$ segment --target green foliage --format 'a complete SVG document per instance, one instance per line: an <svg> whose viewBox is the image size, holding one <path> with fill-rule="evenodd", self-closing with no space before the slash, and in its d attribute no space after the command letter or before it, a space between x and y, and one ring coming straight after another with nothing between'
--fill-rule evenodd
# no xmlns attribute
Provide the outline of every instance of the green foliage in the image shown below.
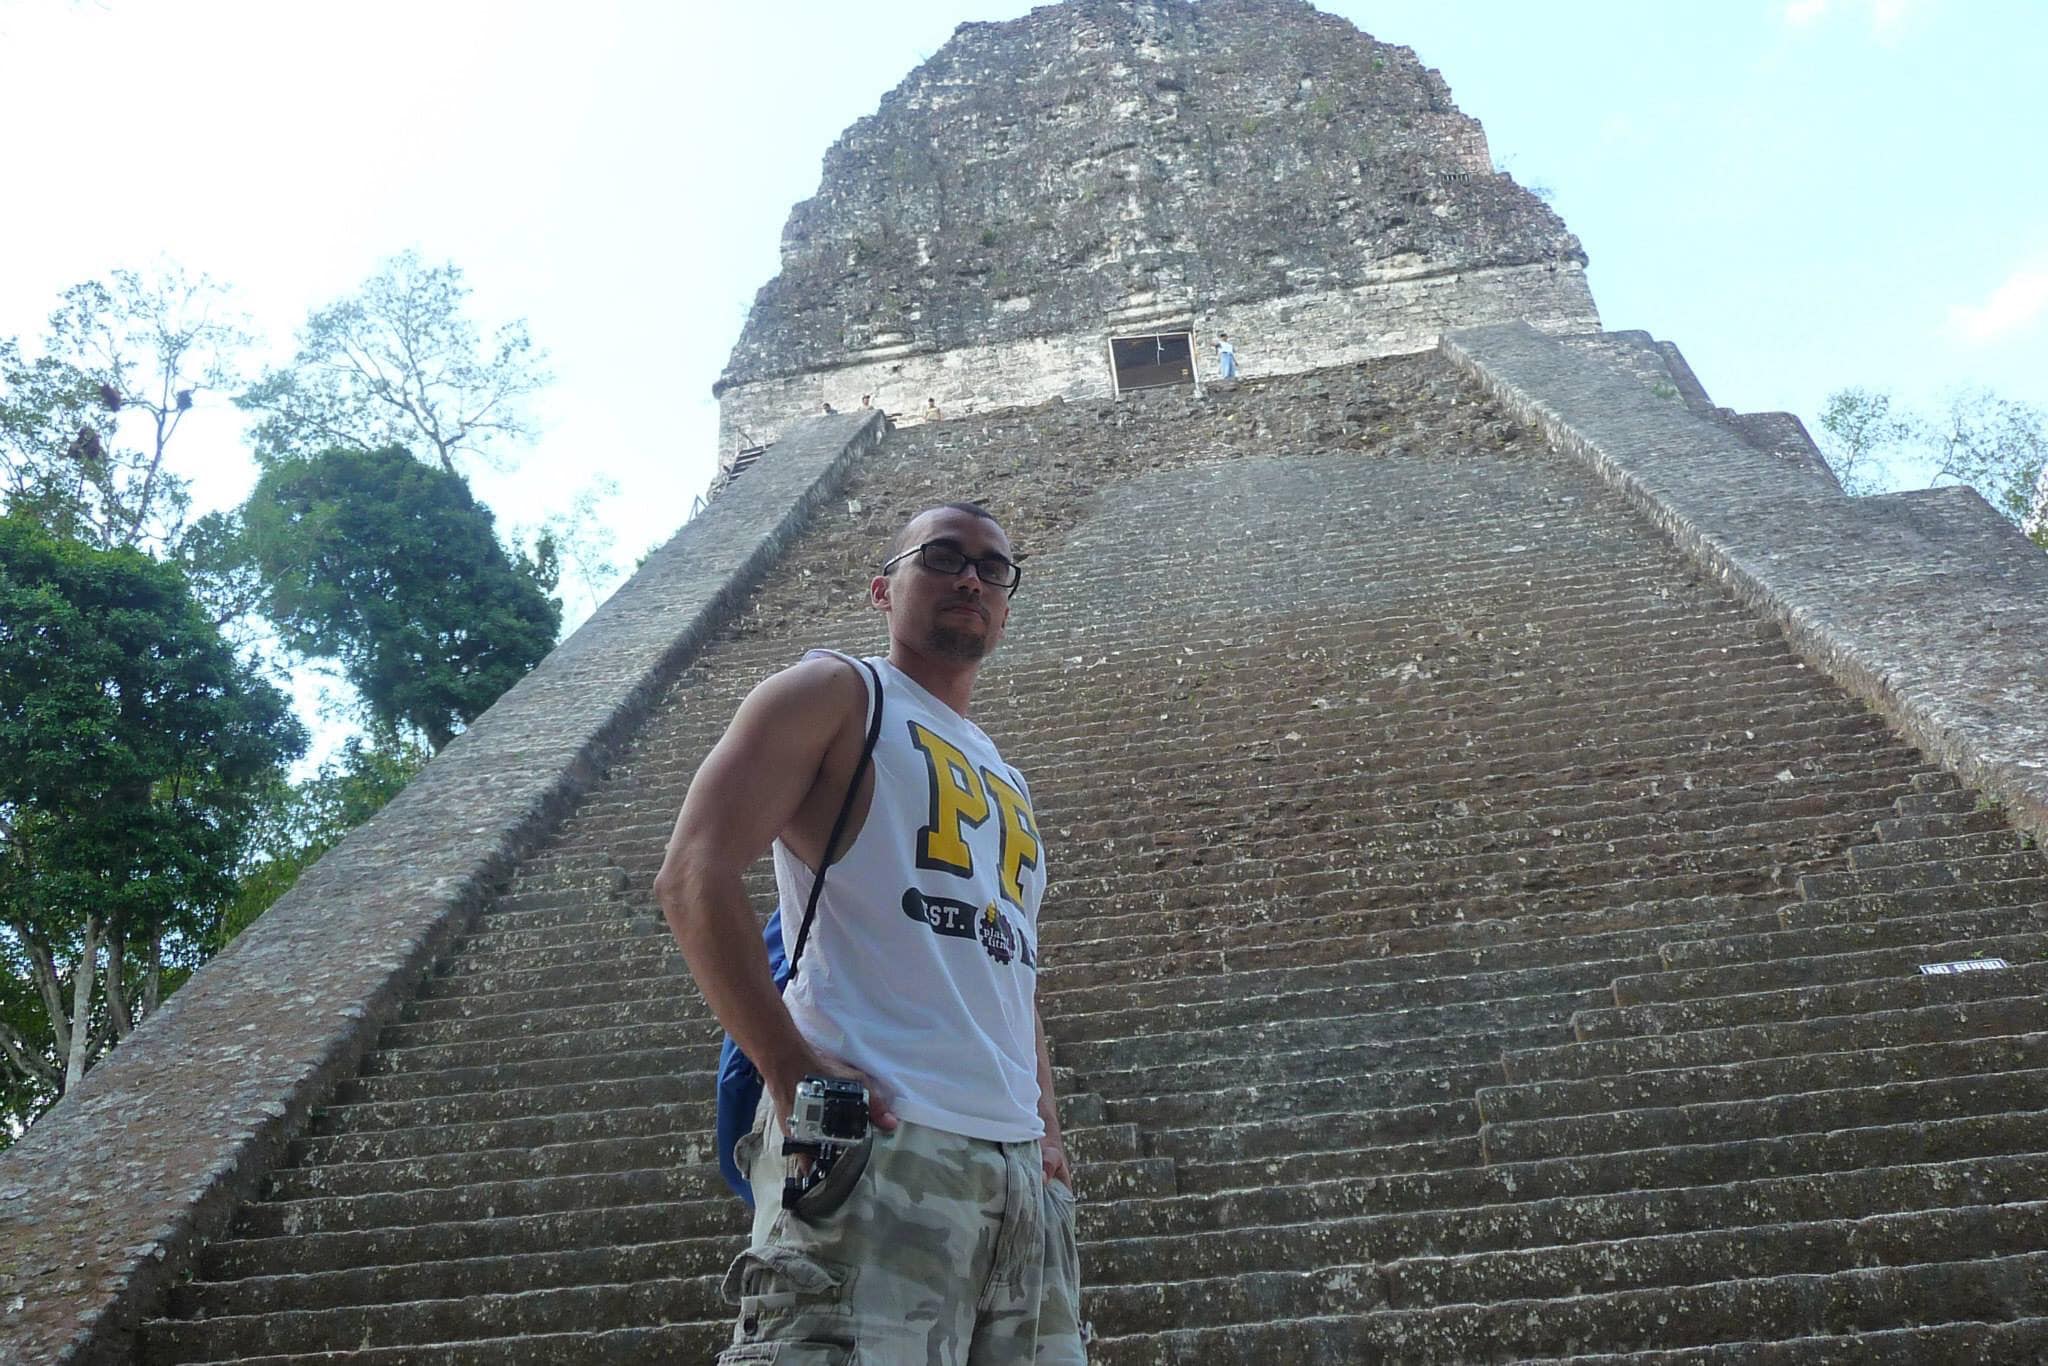
<svg viewBox="0 0 2048 1366"><path fill-rule="evenodd" d="M1965 484L1980 493L1992 506L2048 550L2044 513L2048 513L2048 410L1979 389L1950 394L1941 411L1930 415L1907 409L1882 392L1852 387L1831 393L1821 416L1819 446L1846 492L1858 495L1917 485Z"/></svg>
<svg viewBox="0 0 2048 1366"><path fill-rule="evenodd" d="M398 446L428 449L445 472L455 473L458 454L495 461L501 442L530 440L534 430L521 411L522 400L548 383L544 353L534 346L521 319L496 327L487 343L465 312L469 291L453 263L430 267L410 250L386 261L356 294L314 312L298 335L298 349L290 365L266 372L235 401L260 416L251 434L259 464L305 459L334 447L370 451Z"/></svg>
<svg viewBox="0 0 2048 1366"><path fill-rule="evenodd" d="M1823 455L1845 492L1859 496L1882 491L1887 486L1884 463L1914 432L1913 422L1893 412L1892 400L1888 394L1853 386L1830 394L1821 415L1819 444Z"/></svg>
<svg viewBox="0 0 2048 1366"><path fill-rule="evenodd" d="M338 756L325 762L314 776L295 784L279 780L267 789L259 806L237 892L222 917L215 933L215 948L226 946L294 885L303 871L396 796L433 755L426 745L387 735L370 744L352 736Z"/></svg>
<svg viewBox="0 0 2048 1366"><path fill-rule="evenodd" d="M0 966L6 977L0 988L0 1112L19 1117L38 1112L149 1012L202 957L235 886L234 871L260 793L306 741L282 694L242 665L194 598L181 571L131 548L108 550L52 535L23 511L0 517Z"/></svg>
<svg viewBox="0 0 2048 1366"><path fill-rule="evenodd" d="M27 361L18 342L0 338L0 504L33 516L54 534L105 547L140 545L175 553L191 505L185 481L167 460L174 439L189 417L207 409L209 396L236 383L236 359L250 339L225 307L226 289L166 265L152 274L116 270L106 281L90 281L65 290L36 359Z"/></svg>
<svg viewBox="0 0 2048 1366"><path fill-rule="evenodd" d="M312 459L272 463L243 508L244 548L263 578L266 613L293 651L337 660L382 729L422 731L437 751L548 653L560 624L560 603L548 597L560 575L553 538L544 533L533 555L508 556L495 537L492 517L460 477L416 461L401 447L372 451L337 449Z"/></svg>

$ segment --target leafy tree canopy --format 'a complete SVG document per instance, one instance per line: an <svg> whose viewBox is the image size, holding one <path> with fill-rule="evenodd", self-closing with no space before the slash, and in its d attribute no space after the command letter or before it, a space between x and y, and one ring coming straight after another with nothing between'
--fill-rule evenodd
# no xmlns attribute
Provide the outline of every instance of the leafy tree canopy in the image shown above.
<svg viewBox="0 0 2048 1366"><path fill-rule="evenodd" d="M382 729L423 732L437 750L537 663L551 649L560 621L560 604L549 596L559 574L546 539L534 557L507 555L494 536L494 519L459 476L417 461L401 447L370 451L338 448L312 459L273 463L243 509L244 543L264 582L267 614L292 650L337 660Z"/></svg>
<svg viewBox="0 0 2048 1366"><path fill-rule="evenodd" d="M454 264L429 265L409 250L388 260L354 295L314 312L298 335L298 351L288 365L265 373L235 401L260 417L251 435L259 463L309 457L332 448L375 450L401 446L427 451L445 472L456 473L458 455L497 461L505 444L529 440L534 432L523 411L523 400L548 382L544 353L534 346L521 319L496 327L487 342L465 312L469 291Z"/></svg>
<svg viewBox="0 0 2048 1366"><path fill-rule="evenodd" d="M1953 393L1938 412L1915 411L1881 391L1850 387L1830 394L1820 420L1822 452L1847 493L1860 495L1919 485L1963 484L1975 489L1997 510L2048 550L2048 410L1982 390Z"/></svg>
<svg viewBox="0 0 2048 1366"><path fill-rule="evenodd" d="M235 887L234 874L258 795L306 742L281 693L242 665L194 598L181 571L131 548L109 550L53 536L31 515L19 511L0 518L0 970L0 1047L8 1061L0 1110L31 1112L49 1103L119 1038L126 1035L200 958Z"/></svg>
<svg viewBox="0 0 2048 1366"><path fill-rule="evenodd" d="M28 512L53 532L106 548L136 544L174 555L182 538L190 502L185 481L167 459L178 430L218 390L237 386L236 361L250 339L226 305L227 291L204 276L194 279L172 265L148 274L125 270L66 289L35 358L28 359L17 339L0 339L0 498L9 510Z"/></svg>

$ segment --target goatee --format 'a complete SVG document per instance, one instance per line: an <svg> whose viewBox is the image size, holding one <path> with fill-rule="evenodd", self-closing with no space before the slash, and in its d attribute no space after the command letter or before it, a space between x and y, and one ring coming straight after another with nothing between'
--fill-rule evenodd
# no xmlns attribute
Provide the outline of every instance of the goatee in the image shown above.
<svg viewBox="0 0 2048 1366"><path fill-rule="evenodd" d="M988 643L982 635L962 631L943 625L933 628L927 643L928 652L939 657L966 662L979 660L987 654Z"/></svg>

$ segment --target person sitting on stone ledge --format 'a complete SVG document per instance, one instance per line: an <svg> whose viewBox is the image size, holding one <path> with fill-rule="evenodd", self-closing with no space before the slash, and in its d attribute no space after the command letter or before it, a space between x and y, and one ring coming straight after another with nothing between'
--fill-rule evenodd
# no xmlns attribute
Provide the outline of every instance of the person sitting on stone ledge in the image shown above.
<svg viewBox="0 0 2048 1366"><path fill-rule="evenodd" d="M655 885L656 897L707 1003L765 1080L753 1130L734 1150L755 1194L755 1236L725 1280L741 1316L723 1363L768 1362L799 1343L830 1360L989 1366L1083 1362L1071 1166L1062 1144L1048 1045L1037 1007L1039 911L1047 871L1027 783L967 715L981 660L1001 640L1021 573L1002 526L980 505L955 503L918 513L897 534L870 585L870 605L887 615L888 654L865 661L817 650L751 691L693 778ZM805 1189L809 1159L784 1153L797 1085L809 1076L857 1079L869 1092L869 1133ZM792 975L779 996L743 882L746 870L771 848ZM861 766L875 707L880 709L870 771ZM807 937L799 921L822 879Z"/></svg>

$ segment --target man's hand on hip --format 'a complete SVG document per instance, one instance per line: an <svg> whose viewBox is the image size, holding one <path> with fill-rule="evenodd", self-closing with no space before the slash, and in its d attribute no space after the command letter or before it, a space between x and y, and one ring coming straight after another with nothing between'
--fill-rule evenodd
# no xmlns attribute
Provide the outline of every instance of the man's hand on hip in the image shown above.
<svg viewBox="0 0 2048 1366"><path fill-rule="evenodd" d="M1071 1163L1061 1142L1051 1138L1041 1139L1041 1158L1045 1178L1049 1180L1057 1179L1072 1189L1073 1181Z"/></svg>

